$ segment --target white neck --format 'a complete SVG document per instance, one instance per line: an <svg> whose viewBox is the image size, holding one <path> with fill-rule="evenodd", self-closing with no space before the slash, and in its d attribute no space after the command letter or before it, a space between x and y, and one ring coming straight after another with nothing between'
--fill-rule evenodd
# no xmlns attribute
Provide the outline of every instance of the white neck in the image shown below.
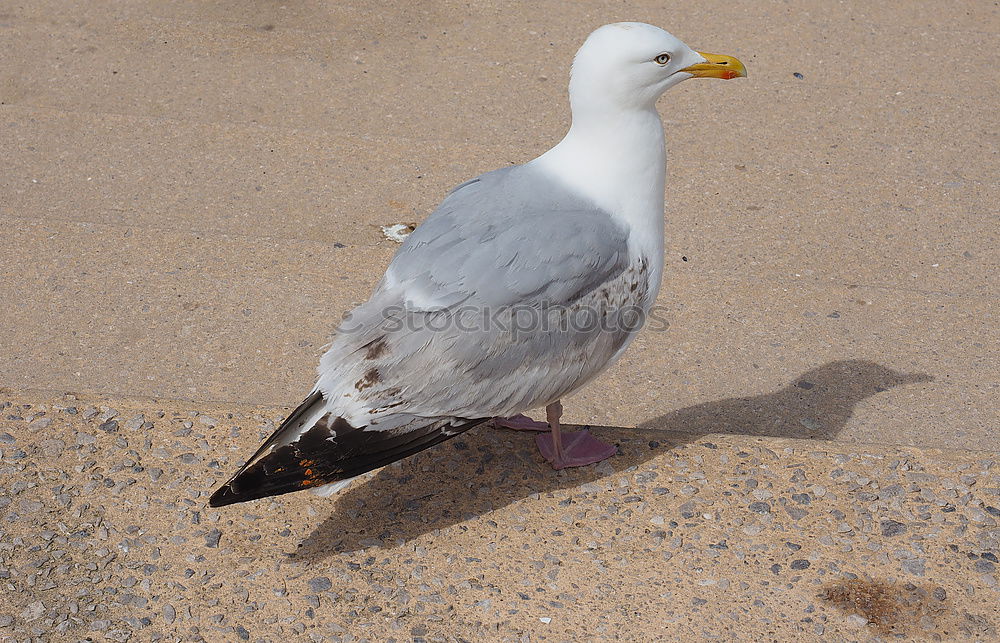
<svg viewBox="0 0 1000 643"><path fill-rule="evenodd" d="M658 114L654 109L619 113L598 123L591 118L575 119L569 131L561 142L529 164L553 175L576 192L591 200L628 227L636 241L642 242L647 235L655 238L662 249L665 166L665 146L662 125Z"/></svg>
<svg viewBox="0 0 1000 643"><path fill-rule="evenodd" d="M529 164L548 172L613 216L629 228L631 249L648 257L654 267L662 267L664 221L665 142L661 120L655 108L581 114L575 108L573 123L564 140ZM660 272L657 268L654 283L658 285Z"/></svg>

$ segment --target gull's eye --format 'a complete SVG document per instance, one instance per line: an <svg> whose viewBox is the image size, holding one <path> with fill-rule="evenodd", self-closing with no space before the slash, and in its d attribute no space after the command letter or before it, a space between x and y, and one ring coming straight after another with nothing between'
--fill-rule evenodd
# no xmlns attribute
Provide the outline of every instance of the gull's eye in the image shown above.
<svg viewBox="0 0 1000 643"><path fill-rule="evenodd" d="M670 55L666 53L661 53L654 58L654 61L658 64L662 66L668 64L671 59Z"/></svg>

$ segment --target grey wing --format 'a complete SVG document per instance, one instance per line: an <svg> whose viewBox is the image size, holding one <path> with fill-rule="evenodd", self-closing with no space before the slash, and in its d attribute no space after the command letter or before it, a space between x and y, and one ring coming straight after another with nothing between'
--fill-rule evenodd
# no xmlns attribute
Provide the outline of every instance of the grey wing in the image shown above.
<svg viewBox="0 0 1000 643"><path fill-rule="evenodd" d="M606 213L523 166L491 173L458 187L425 222L409 236L394 257L378 290L402 290L406 304L413 310L436 310L466 303L478 306L526 305L535 302L571 302L623 271L628 260L627 232Z"/></svg>
<svg viewBox="0 0 1000 643"><path fill-rule="evenodd" d="M647 288L645 266L630 263L627 231L607 214L552 185L521 167L486 175L457 189L401 246L371 300L351 313L321 361L319 387L336 411L352 422L387 428L414 416L478 418L516 413L558 399L601 371L627 342L635 328L624 324L607 324L606 311L643 295Z"/></svg>

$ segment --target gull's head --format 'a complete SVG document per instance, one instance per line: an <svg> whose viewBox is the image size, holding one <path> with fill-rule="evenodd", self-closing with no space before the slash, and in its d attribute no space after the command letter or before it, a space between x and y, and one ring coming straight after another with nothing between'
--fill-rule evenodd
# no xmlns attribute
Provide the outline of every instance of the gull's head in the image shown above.
<svg viewBox="0 0 1000 643"><path fill-rule="evenodd" d="M570 86L570 95L574 110L585 104L598 105L620 110L652 108L659 96L669 88L688 78L705 77L729 79L746 76L746 69L740 61L732 57L697 52L664 30L644 23L624 22L606 25L592 32L576 55L573 64Z"/></svg>

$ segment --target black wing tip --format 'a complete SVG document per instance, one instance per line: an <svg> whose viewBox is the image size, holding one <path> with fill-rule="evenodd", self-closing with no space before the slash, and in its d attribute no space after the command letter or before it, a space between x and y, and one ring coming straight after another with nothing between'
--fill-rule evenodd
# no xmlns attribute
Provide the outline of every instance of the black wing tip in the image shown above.
<svg viewBox="0 0 1000 643"><path fill-rule="evenodd" d="M230 482L217 489L209 499L208 506L215 508L276 496L303 490L309 487L298 485L276 487L258 488L245 492L237 491Z"/></svg>
<svg viewBox="0 0 1000 643"><path fill-rule="evenodd" d="M306 488L306 485L300 484L296 475L268 475L261 461L252 465L246 465L232 478L216 490L209 499L209 506L218 507L260 499L292 492ZM297 469L286 462L282 462L292 473ZM291 450L286 447L278 450L278 454L285 454Z"/></svg>
<svg viewBox="0 0 1000 643"><path fill-rule="evenodd" d="M236 479L234 478L218 488L210 497L208 503L208 507L222 507L230 505L249 501L261 498L268 494L257 493L238 490L234 485Z"/></svg>
<svg viewBox="0 0 1000 643"><path fill-rule="evenodd" d="M222 486L213 493L209 499L208 504L209 507L221 507L242 502L238 494L234 493L228 484Z"/></svg>
<svg viewBox="0 0 1000 643"><path fill-rule="evenodd" d="M263 480L258 471L254 471L244 464L230 480L216 490L211 496L208 503L208 507L220 507L249 501L299 490L299 488L277 489L257 486ZM281 424L249 460L253 461L263 454L282 433L314 404L320 402L323 398L322 392L317 389L311 392L285 419Z"/></svg>
<svg viewBox="0 0 1000 643"><path fill-rule="evenodd" d="M461 425L444 427L433 423L402 435L389 432L369 432L353 427L341 416L330 422L318 423L293 442L275 449L265 455L260 455L266 445L252 459L253 464L244 465L233 478L217 489L209 499L209 507L218 507L300 491L351 478L391 463L435 445L487 420L487 418L468 420ZM330 441L331 429L336 432L339 441Z"/></svg>

